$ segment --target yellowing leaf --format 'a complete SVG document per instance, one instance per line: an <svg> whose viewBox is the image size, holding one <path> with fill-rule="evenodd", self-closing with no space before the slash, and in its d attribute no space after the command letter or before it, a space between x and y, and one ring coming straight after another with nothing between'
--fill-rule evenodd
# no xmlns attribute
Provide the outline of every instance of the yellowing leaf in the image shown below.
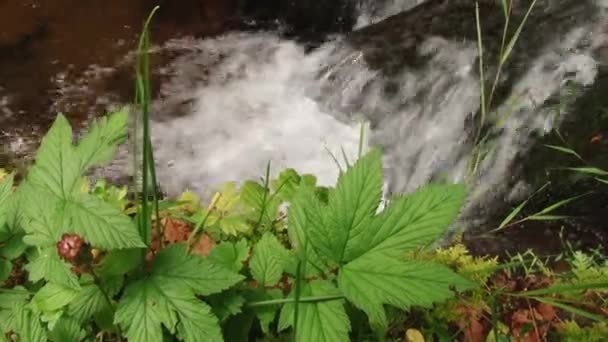
<svg viewBox="0 0 608 342"><path fill-rule="evenodd" d="M406 342L425 342L424 336L422 334L419 330L415 329L408 329L406 332Z"/></svg>

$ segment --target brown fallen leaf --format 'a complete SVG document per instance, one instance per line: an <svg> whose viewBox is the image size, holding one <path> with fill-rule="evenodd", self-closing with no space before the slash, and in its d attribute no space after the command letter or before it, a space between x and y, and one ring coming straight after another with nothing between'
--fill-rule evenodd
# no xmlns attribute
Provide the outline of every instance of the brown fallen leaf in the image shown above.
<svg viewBox="0 0 608 342"><path fill-rule="evenodd" d="M215 240L213 240L210 236L206 234L202 234L196 244L195 243L191 251L195 254L197 254L203 256L207 256L215 246L216 244Z"/></svg>

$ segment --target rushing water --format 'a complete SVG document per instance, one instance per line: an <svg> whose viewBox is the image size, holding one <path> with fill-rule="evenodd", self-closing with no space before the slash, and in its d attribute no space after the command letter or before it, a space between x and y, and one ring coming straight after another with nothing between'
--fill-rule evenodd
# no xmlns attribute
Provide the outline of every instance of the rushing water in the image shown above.
<svg viewBox="0 0 608 342"><path fill-rule="evenodd" d="M321 184L333 184L338 174L334 156L344 165L344 159L356 160L361 118L370 121L372 129L367 140L384 147L387 190L396 192L411 191L430 180L464 181L473 149L474 117L480 106L476 41L467 25L455 25L453 33L442 29L440 21L425 13L434 7L416 7L409 16L384 19L424 1L418 0L360 1L357 29L354 33L335 36L313 50L273 32L253 33L235 32L208 39L176 38L155 48L156 56L176 56L155 71L155 76L163 81L153 105L154 116L152 130L159 177L164 190L173 195L187 188L204 193L219 183L262 177L270 160L273 173L287 167L317 175ZM545 8L528 24L536 28L526 33L523 48L514 52L516 68L506 69L503 78L509 81L496 107L488 114L487 123L501 123L490 131L492 153L480 162L478 175L470 180L473 190L471 208L486 201L488 196L519 197L529 190L524 182L513 188L513 161L530 147L530 136L546 134L567 115L568 111L555 115L555 109L544 104L562 92L566 82L587 86L593 84L602 61L595 53L599 46L606 46L606 37L601 28L605 21L587 15L594 11L586 1L544 0L538 3ZM64 108L83 99L96 99L95 107L120 107L121 93L107 87L116 76L130 71L133 56L126 56L121 62L108 66L93 66L79 78L65 79L65 72L60 72L53 78L58 90L52 108ZM126 146L110 169L112 173L125 173L131 160ZM4 103L10 100L0 89L0 109L10 111ZM473 12L465 12L467 24L474 27ZM555 14L555 18L541 16L543 10ZM546 31L557 21L562 23L551 32ZM464 40L458 29L469 34ZM454 14L446 25L454 25ZM559 6L570 7L562 13ZM496 70L489 67L486 76Z"/></svg>

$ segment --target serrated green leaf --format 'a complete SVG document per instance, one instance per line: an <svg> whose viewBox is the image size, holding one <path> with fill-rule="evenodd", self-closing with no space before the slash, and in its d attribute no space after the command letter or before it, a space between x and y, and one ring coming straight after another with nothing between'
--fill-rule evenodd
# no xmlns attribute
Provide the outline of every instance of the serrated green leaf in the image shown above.
<svg viewBox="0 0 608 342"><path fill-rule="evenodd" d="M214 314L220 321L224 321L231 316L236 315L242 312L242 308L245 303L245 299L242 295L237 292L233 290L229 290L224 292L206 297L207 301L211 306Z"/></svg>
<svg viewBox="0 0 608 342"><path fill-rule="evenodd" d="M21 286L16 286L15 288L9 289L4 289L0 294L0 310L11 310L15 306L24 306L29 300L30 294L28 290Z"/></svg>
<svg viewBox="0 0 608 342"><path fill-rule="evenodd" d="M10 173L10 175L6 177L1 181L0 182L0 210L3 208L12 192L13 183L14 179L14 175Z"/></svg>
<svg viewBox="0 0 608 342"><path fill-rule="evenodd" d="M254 252L249 264L253 278L262 286L271 286L277 284L281 278L290 254L272 233L266 232L254 247Z"/></svg>
<svg viewBox="0 0 608 342"><path fill-rule="evenodd" d="M353 253L352 240L357 241L357 236L361 236L369 226L372 219L379 206L382 196L383 175L382 170L382 155L380 150L374 149L359 160L344 173L340 175L336 188L330 191L328 207L326 211L327 215L317 214L312 217L309 216L311 242L318 251L338 264L352 259Z"/></svg>
<svg viewBox="0 0 608 342"><path fill-rule="evenodd" d="M223 242L213 248L208 257L212 262L218 265L221 265L235 272L239 272L243 267L245 262L249 256L249 248L246 239L240 239L237 243Z"/></svg>
<svg viewBox="0 0 608 342"><path fill-rule="evenodd" d="M131 284L127 288L120 302L115 315L115 323L120 325L126 330L125 334L129 341L138 342L163 342L163 337L161 325L162 321L161 317L164 313L160 311L159 305L157 305L158 298L163 299L163 294L156 287L154 282L144 281L143 280ZM169 315L174 315L170 312Z"/></svg>
<svg viewBox="0 0 608 342"><path fill-rule="evenodd" d="M76 201L67 202L65 210L71 221L71 226L68 232L74 232L80 234L83 238L94 246L109 249L130 248L145 247L145 245L140 237L136 226L132 220L115 207L107 203L92 195L85 194Z"/></svg>
<svg viewBox="0 0 608 342"><path fill-rule="evenodd" d="M80 167L80 161L72 143L72 130L70 125L66 118L60 113L48 132L43 138L37 153L35 166L31 167L27 176L27 180L37 187L48 191L60 199L67 199L71 195L75 188L76 183L79 181L81 172Z"/></svg>
<svg viewBox="0 0 608 342"><path fill-rule="evenodd" d="M459 290L470 288L473 284L440 264L420 262L402 262L379 253L369 253L351 262L343 267L339 273L338 280L339 287L348 300L367 314L371 322L384 327L388 324L383 304L388 304L401 309L407 309L413 306L430 307L434 303L453 297L452 285Z"/></svg>
<svg viewBox="0 0 608 342"><path fill-rule="evenodd" d="M32 299L33 303L38 310L44 312L49 312L58 310L69 304L73 300L75 299L78 294L78 290L54 283L46 283L36 294Z"/></svg>
<svg viewBox="0 0 608 342"><path fill-rule="evenodd" d="M1 256L9 260L15 259L21 255L25 252L28 246L23 242L24 232L19 232L12 235L5 241L0 249L0 256Z"/></svg>
<svg viewBox="0 0 608 342"><path fill-rule="evenodd" d="M162 341L161 323L171 332L187 342L194 341L222 341L218 319L211 313L210 307L198 299L195 295L203 294L207 295L224 290L243 279L243 277L225 268L213 264L208 260L196 255L188 254L184 244L176 244L165 248L155 256L152 266L152 271L149 277L129 285L119 304L115 318L115 322L127 329L126 335L131 342Z"/></svg>
<svg viewBox="0 0 608 342"><path fill-rule="evenodd" d="M218 223L223 233L229 235L238 236L251 230L251 226L247 222L243 216L243 215L237 213L233 213L221 218Z"/></svg>
<svg viewBox="0 0 608 342"><path fill-rule="evenodd" d="M275 320L278 310L279 312L280 306L278 305L269 305L265 306L255 307L253 311L254 311L260 323L262 331L266 334L270 334L270 326ZM277 289L273 289L259 292L257 296L250 298L253 300L260 301L265 300L269 300L280 299L284 297L282 291Z"/></svg>
<svg viewBox="0 0 608 342"><path fill-rule="evenodd" d="M4 283L4 281L8 279L9 278L12 271L13 266L11 262L9 260L1 259L0 260L0 285Z"/></svg>
<svg viewBox="0 0 608 342"><path fill-rule="evenodd" d="M129 340L135 342L162 341L163 337L161 327L162 323L170 332L175 333L186 342L203 341L223 341L218 320L211 312L210 307L195 297L193 292L182 284L160 282L155 279L147 279L135 283L127 287L126 292L117 309L115 322L127 328L126 335Z"/></svg>
<svg viewBox="0 0 608 342"><path fill-rule="evenodd" d="M102 275L111 276L123 275L131 271L140 266L143 260L141 249L135 248L131 249L111 250L108 254L104 256L102 263L98 266L98 273Z"/></svg>
<svg viewBox="0 0 608 342"><path fill-rule="evenodd" d="M413 249L430 244L435 241L441 236L456 217L463 203L466 193L463 185L427 185L412 194L404 196L395 200L367 226L365 231L350 239L347 250L353 251L349 254L348 261L369 252L379 252L389 255L396 256Z"/></svg>
<svg viewBox="0 0 608 342"><path fill-rule="evenodd" d="M56 342L78 342L82 340L86 336L85 332L81 327L78 321L72 318L66 317L61 317L57 322L54 327L49 334L49 340Z"/></svg>
<svg viewBox="0 0 608 342"><path fill-rule="evenodd" d="M188 254L184 244L174 244L164 249L156 255L152 267L152 277L160 282L178 283L182 283L193 289L196 294L207 295L220 292L241 281L244 277L236 273L215 264L209 260L197 255Z"/></svg>
<svg viewBox="0 0 608 342"><path fill-rule="evenodd" d="M30 310L23 306L16 306L5 323L7 327L19 336L19 341L36 342L47 342L47 336L41 323L37 316L33 314Z"/></svg>
<svg viewBox="0 0 608 342"><path fill-rule="evenodd" d="M42 250L40 255L35 259L26 265L25 268L29 273L29 277L30 281L35 282L44 279L50 282L76 289L80 289L80 285L76 276L71 270L71 267L67 263L60 259L55 248L53 246Z"/></svg>
<svg viewBox="0 0 608 342"><path fill-rule="evenodd" d="M107 301L99 287L95 284L85 284L75 297L69 304L67 312L71 316L78 320L80 322L84 322L90 319L96 314L101 312L108 307Z"/></svg>
<svg viewBox="0 0 608 342"><path fill-rule="evenodd" d="M330 342L349 341L350 322L345 310L343 300L334 300L314 303L304 302L300 303L299 312L297 334L294 341L303 342L313 341L318 342ZM326 281L314 281L305 285L302 290L302 296L312 297L334 295L339 293L335 287L330 283ZM294 317L294 303L288 303L282 309L279 321L279 330L283 330L293 325Z"/></svg>
<svg viewBox="0 0 608 342"><path fill-rule="evenodd" d="M288 270L291 274L295 274L295 266L299 260L306 260L305 277L314 276L324 272L328 269L327 261L321 258L313 246L308 235L311 226L320 221L320 204L313 193L309 189L303 188L298 192L290 206L288 216L288 234L297 258L292 264L288 266Z"/></svg>
<svg viewBox="0 0 608 342"><path fill-rule="evenodd" d="M23 215L22 226L26 233L24 238L24 242L29 245L48 246L55 244L60 239L62 227L66 224L65 219L65 202L46 190L36 187L28 181L22 183L19 189L20 201L22 204L21 210Z"/></svg>
<svg viewBox="0 0 608 342"><path fill-rule="evenodd" d="M80 141L75 150L80 158L80 171L83 172L92 166L99 166L111 161L116 151L117 147L127 139L128 117L127 110L124 109L120 111L98 119L91 125L88 132Z"/></svg>

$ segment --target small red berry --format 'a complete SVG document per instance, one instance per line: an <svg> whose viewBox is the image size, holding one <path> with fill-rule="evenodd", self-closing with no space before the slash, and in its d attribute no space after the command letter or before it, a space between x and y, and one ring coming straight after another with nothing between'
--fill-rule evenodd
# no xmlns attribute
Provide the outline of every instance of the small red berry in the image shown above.
<svg viewBox="0 0 608 342"><path fill-rule="evenodd" d="M63 234L61 240L57 243L57 247L59 255L63 258L68 261L74 261L78 256L84 244L84 240L77 234Z"/></svg>

